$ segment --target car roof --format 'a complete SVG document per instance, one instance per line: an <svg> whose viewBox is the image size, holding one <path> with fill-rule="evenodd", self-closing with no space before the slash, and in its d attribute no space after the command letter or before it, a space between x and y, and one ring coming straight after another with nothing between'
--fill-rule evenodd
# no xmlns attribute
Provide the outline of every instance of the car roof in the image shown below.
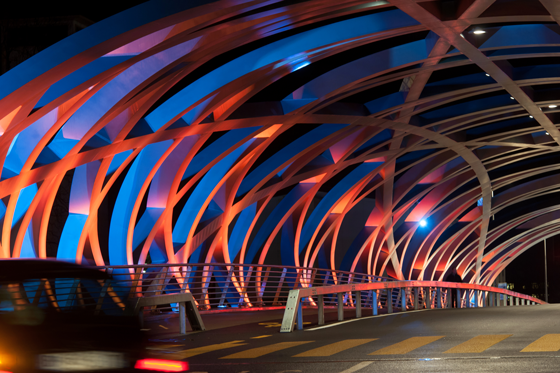
<svg viewBox="0 0 560 373"><path fill-rule="evenodd" d="M67 262L50 259L2 259L0 262L0 281L10 281L30 279L53 278L78 278L105 279L110 277L108 274L98 269Z"/></svg>

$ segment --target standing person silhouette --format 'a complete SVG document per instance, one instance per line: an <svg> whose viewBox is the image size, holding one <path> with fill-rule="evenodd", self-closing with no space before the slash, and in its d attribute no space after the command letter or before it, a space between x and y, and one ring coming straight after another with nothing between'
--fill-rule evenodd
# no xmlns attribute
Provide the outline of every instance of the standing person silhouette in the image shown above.
<svg viewBox="0 0 560 373"><path fill-rule="evenodd" d="M450 282L462 283L463 281L460 275L458 275L456 268L453 268L448 275L445 281ZM452 307L458 308L459 302L456 289L452 289Z"/></svg>

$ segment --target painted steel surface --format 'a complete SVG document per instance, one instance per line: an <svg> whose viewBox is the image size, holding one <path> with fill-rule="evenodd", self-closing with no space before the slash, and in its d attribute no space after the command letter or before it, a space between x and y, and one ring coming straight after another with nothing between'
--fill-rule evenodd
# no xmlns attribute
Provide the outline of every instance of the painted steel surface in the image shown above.
<svg viewBox="0 0 560 373"><path fill-rule="evenodd" d="M154 0L102 21L54 45L0 77L0 212L1 220L0 258L55 258L99 266L176 263L242 263L255 266L278 265L358 272L404 280L443 281L453 269L469 284L490 285L512 260L558 230L559 215L557 151L560 140L557 122L560 14L555 0L519 2L509 8L494 0L457 1L455 7L410 0L368 1L204 1ZM248 274L241 272L236 280L242 283Z"/></svg>

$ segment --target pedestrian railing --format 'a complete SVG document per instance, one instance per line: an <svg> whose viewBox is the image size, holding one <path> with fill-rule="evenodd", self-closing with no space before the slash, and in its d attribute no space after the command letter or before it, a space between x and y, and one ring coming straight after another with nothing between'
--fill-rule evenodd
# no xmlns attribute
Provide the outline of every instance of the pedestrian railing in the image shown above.
<svg viewBox="0 0 560 373"><path fill-rule="evenodd" d="M300 331L303 327L303 318L302 307L311 300L318 310L318 325L324 325L324 317L325 299L336 299L339 321L344 320L344 304L352 304L355 308L357 318L362 317L362 307L368 307L373 309L373 315L377 315L380 308L384 308L387 313L393 313L394 309L398 307L402 311L423 309L506 306L509 298L509 305L544 304L545 302L533 297L504 289L480 285L431 281L389 281L352 284L345 284L295 289L290 291L283 318L281 332L292 332L296 324Z"/></svg>
<svg viewBox="0 0 560 373"><path fill-rule="evenodd" d="M219 312L231 309L267 309L284 307L290 290L320 286L388 281L389 279L365 274L314 268L268 265L256 265L207 263L193 264L181 264L141 265L95 267L109 275L98 278L58 278L31 279L0 284L0 295L7 294L14 305L20 308L31 305L41 308L53 308L59 310L68 310L77 308L97 314L103 313L109 314L123 312L128 304L136 302L140 298L144 298L174 294L190 294L197 309L202 312ZM165 304L159 302L143 308L152 312L180 312L181 307L175 301ZM352 303L352 299L344 301ZM332 306L337 306L334 300ZM314 304L310 298L309 303Z"/></svg>
<svg viewBox="0 0 560 373"><path fill-rule="evenodd" d="M290 290L321 286L392 281L387 278L365 274L325 269L271 265L257 265L214 263L170 264L117 266L97 267L111 274L110 284L103 295L111 300L106 306L125 303L128 299L166 294L191 293L195 299L198 309L203 313L245 308L257 309L278 307L283 308L286 304ZM172 304L166 307L158 306L157 312L177 311L177 306ZM336 306L336 299L326 301L327 305ZM314 305L311 298L308 303ZM353 300L345 299L345 303Z"/></svg>

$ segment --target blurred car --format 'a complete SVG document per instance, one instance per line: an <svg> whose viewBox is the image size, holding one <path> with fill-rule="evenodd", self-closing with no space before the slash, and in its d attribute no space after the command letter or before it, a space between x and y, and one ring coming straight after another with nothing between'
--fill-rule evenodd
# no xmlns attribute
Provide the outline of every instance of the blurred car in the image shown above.
<svg viewBox="0 0 560 373"><path fill-rule="evenodd" d="M185 371L189 368L185 362L151 359L146 356L147 339L139 324L137 316L126 311L126 299L129 289L112 287L110 275L102 271L70 263L52 260L10 259L0 261L0 373L11 372L103 372L154 371L177 372Z"/></svg>

